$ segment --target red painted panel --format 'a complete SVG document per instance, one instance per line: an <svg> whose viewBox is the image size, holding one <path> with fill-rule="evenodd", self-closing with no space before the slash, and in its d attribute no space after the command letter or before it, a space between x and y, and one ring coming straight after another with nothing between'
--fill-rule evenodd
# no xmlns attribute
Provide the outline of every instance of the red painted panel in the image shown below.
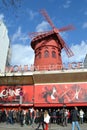
<svg viewBox="0 0 87 130"><path fill-rule="evenodd" d="M21 86L17 85L19 86L0 86L0 104L7 105L5 104L10 105L14 104L12 105L16 104L14 105L20 104L20 94L22 97L22 104L33 104L33 86L25 85L27 86Z"/></svg>
<svg viewBox="0 0 87 130"><path fill-rule="evenodd" d="M78 83L68 84L64 83L66 84L54 84L48 85L50 84L42 85L36 85L35 88L35 104L69 104L67 105L71 104L73 107L73 104L86 103L87 101L87 83Z"/></svg>

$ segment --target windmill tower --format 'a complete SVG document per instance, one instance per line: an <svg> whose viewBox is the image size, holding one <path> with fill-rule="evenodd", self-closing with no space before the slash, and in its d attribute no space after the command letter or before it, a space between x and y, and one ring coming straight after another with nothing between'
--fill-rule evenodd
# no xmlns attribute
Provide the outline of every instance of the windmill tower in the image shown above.
<svg viewBox="0 0 87 130"><path fill-rule="evenodd" d="M33 49L35 54L34 65L35 66L37 70L48 70L61 69L62 67L61 50L64 48L68 56L69 57L73 56L73 53L67 45L62 38L59 33L60 32L66 31L74 29L72 25L67 26L60 29L56 28L52 22L50 18L45 10L40 10L40 12L44 17L50 25L52 28L52 30L44 32L34 32L29 34L30 37L33 38L31 42L31 46Z"/></svg>

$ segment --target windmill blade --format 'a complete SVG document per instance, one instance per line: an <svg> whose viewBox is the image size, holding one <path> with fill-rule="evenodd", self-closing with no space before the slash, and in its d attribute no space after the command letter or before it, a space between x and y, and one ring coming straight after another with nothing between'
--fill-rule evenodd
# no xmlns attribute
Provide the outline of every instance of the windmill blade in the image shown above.
<svg viewBox="0 0 87 130"><path fill-rule="evenodd" d="M49 23L53 30L55 27L53 23L47 13L43 8L41 11L40 9L40 12L44 17L48 23Z"/></svg>
<svg viewBox="0 0 87 130"><path fill-rule="evenodd" d="M34 38L38 36L39 35L41 35L48 32L49 31L45 31L43 32L33 32L29 33L29 37L32 38Z"/></svg>
<svg viewBox="0 0 87 130"><path fill-rule="evenodd" d="M49 34L53 33L53 30L51 30L49 31L37 32L33 32L29 33L29 36L31 39L36 37L38 36L42 37L40 36L45 34L45 36Z"/></svg>
<svg viewBox="0 0 87 130"><path fill-rule="evenodd" d="M60 32L72 30L74 30L76 28L72 25L68 25L68 26L58 29L59 31Z"/></svg>
<svg viewBox="0 0 87 130"><path fill-rule="evenodd" d="M60 42L62 46L65 50L67 55L69 56L67 57L72 57L74 54L72 51L64 41L58 33L56 34L58 38L58 39Z"/></svg>
<svg viewBox="0 0 87 130"><path fill-rule="evenodd" d="M36 37L37 36L42 34L46 32L32 32L28 34L30 35L29 36L31 39Z"/></svg>

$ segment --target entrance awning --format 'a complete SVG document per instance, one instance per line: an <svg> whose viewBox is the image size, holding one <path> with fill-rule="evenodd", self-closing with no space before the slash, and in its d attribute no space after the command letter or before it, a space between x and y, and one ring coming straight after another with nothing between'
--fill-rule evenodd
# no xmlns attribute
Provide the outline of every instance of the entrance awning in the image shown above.
<svg viewBox="0 0 87 130"><path fill-rule="evenodd" d="M17 107L21 106L24 107L28 107L29 106L30 107L34 105L32 104L0 104L1 107Z"/></svg>
<svg viewBox="0 0 87 130"><path fill-rule="evenodd" d="M53 104L48 104L42 103L44 104L40 103L36 103L35 105L34 103L34 107L62 107L64 105L62 104L55 104L57 103Z"/></svg>
<svg viewBox="0 0 87 130"><path fill-rule="evenodd" d="M40 103L36 103L35 102L34 107L68 107L81 106L87 106L87 103L73 103L69 104L71 103L67 103L65 104L66 103L62 104L56 103L52 104L48 104L42 103L44 104Z"/></svg>

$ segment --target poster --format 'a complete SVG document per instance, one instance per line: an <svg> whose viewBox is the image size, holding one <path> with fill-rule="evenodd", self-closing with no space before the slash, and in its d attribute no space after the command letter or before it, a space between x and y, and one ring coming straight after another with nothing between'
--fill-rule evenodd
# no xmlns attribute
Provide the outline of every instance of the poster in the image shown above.
<svg viewBox="0 0 87 130"><path fill-rule="evenodd" d="M78 104L83 103L83 104L87 103L87 83L56 83L54 84L46 84L32 85L24 85L8 86L0 86L0 104L4 104L4 105L8 104L8 105L12 104L15 105L19 104L24 105L40 106L44 106L44 104L47 105L51 104L51 107L53 103L54 105L59 104Z"/></svg>
<svg viewBox="0 0 87 130"><path fill-rule="evenodd" d="M0 86L0 104L21 104L19 103L24 104L29 104L33 103L33 86L27 85L22 85L24 86L18 85L14 86Z"/></svg>
<svg viewBox="0 0 87 130"><path fill-rule="evenodd" d="M62 84L49 84L39 85L35 85L35 103L49 103L47 104L52 103L63 103L61 104L66 103L78 103L83 102L81 103L87 102L87 83L66 83Z"/></svg>

